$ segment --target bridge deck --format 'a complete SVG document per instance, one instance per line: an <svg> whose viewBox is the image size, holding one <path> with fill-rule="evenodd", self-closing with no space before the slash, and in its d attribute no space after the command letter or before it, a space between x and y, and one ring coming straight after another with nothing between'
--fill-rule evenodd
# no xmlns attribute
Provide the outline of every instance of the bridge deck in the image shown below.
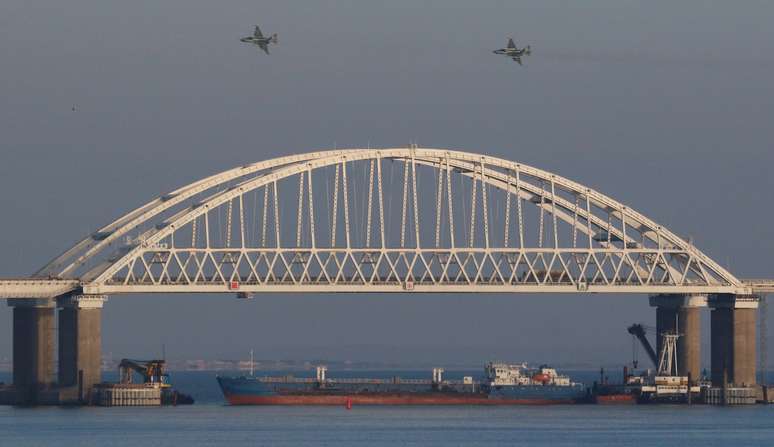
<svg viewBox="0 0 774 447"><path fill-rule="evenodd" d="M80 287L80 281L67 279L21 278L15 279L0 279L0 299L5 298L51 298L68 293Z"/></svg>
<svg viewBox="0 0 774 447"><path fill-rule="evenodd" d="M763 294L774 293L774 279L743 279L743 284L751 289L753 294Z"/></svg>
<svg viewBox="0 0 774 447"><path fill-rule="evenodd" d="M81 289L88 294L172 293L283 293L287 292L304 293L381 293L399 292L442 293L613 293L652 294L711 293L762 294L774 293L774 279L755 279L743 280L744 287L740 290L728 285L685 285L681 286L652 284L646 286L635 284L589 284L583 287L567 282L537 284L533 283L489 283L483 278L476 283L417 281L412 283L378 280L365 284L360 281L348 281L343 278L334 284L325 284L312 282L296 283L289 281L278 281L270 283L246 282L225 286L222 281L204 281L195 285L166 283L133 285L109 284L84 284L75 279L15 278L11 279L0 279L0 299L29 298L53 298Z"/></svg>
<svg viewBox="0 0 774 447"><path fill-rule="evenodd" d="M82 284L79 280L69 279L17 278L19 279L0 279L0 299L29 298L51 298L82 289L83 293L92 294L169 293L286 293L399 293L403 292L430 293L599 293L644 294L725 293L747 294L752 293L774 293L774 280L746 280L741 291L730 285L699 285L693 286L618 284L589 284L583 288L569 282L536 284L514 283L510 284L496 283L487 284L485 280L474 284L448 282L434 283L429 281L409 283L394 281L378 281L367 284L357 281L340 280L336 284L304 283L294 283L290 281L280 281L262 284L254 282L247 282L226 286L221 282L204 282L194 285L181 285L168 283L135 285L107 284Z"/></svg>

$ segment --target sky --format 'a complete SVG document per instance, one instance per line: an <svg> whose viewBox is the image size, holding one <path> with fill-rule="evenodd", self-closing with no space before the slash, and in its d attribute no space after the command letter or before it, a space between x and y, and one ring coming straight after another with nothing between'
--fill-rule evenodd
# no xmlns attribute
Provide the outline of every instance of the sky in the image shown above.
<svg viewBox="0 0 774 447"><path fill-rule="evenodd" d="M742 278L774 277L773 177L774 53L773 3L765 1L555 1L245 1L161 0L132 2L79 0L65 2L4 0L0 10L0 277L27 276L85 235L156 196L216 172L263 159L324 148L420 145L485 153L547 169L608 194L681 235ZM631 340L624 330L632 322L654 323L655 313L643 295L428 295L268 295L240 303L230 295L113 296L103 309L103 352L117 358L159 354L164 343L168 358L245 358L252 348L258 358L325 358L376 361L483 363L487 359L621 364L631 359ZM251 33L255 24L280 38L268 56L238 39ZM509 36L534 50L522 67L490 51L504 46ZM0 359L11 357L11 308L0 306ZM708 363L708 312L704 312L704 363Z"/></svg>

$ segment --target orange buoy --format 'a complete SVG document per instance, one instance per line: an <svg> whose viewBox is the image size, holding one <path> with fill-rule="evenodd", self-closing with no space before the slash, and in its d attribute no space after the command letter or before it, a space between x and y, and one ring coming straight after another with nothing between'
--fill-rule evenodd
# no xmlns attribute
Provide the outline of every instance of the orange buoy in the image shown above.
<svg viewBox="0 0 774 447"><path fill-rule="evenodd" d="M351 398L347 397L346 402L346 408L347 410L351 410L352 408L352 402Z"/></svg>

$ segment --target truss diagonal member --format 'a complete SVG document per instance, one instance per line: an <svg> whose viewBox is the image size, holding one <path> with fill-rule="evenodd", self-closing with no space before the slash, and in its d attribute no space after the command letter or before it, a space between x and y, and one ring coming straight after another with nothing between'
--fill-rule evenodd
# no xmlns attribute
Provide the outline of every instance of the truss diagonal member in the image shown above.
<svg viewBox="0 0 774 447"><path fill-rule="evenodd" d="M48 275L65 277L92 256L107 247L138 226L169 209L211 189L240 178L283 166L308 160L312 160L335 154L343 155L360 149L344 149L335 151L320 151L275 158L256 163L238 167L202 179L167 193L137 208L86 237L42 267L32 276L39 277Z"/></svg>
<svg viewBox="0 0 774 447"><path fill-rule="evenodd" d="M298 157L302 161L273 167L257 176L239 183L238 188L226 189L210 196L204 201L175 215L175 219L155 230L147 233L147 238L119 257L89 282L95 284L105 283L119 270L127 265L132 258L143 253L154 244L161 242L179 228L220 205L245 193L309 169L313 170L339 163L345 158L349 161L369 160L377 157L377 150L352 150L318 153L318 157ZM632 227L639 228L644 237L657 241L659 249L674 250L693 257L697 270L703 269L720 284L738 287L743 287L741 282L711 259L675 235L646 217L602 194L559 176L554 176L555 187L585 198L589 204L604 210L618 210L625 214L626 228ZM480 155L454 151L416 148L378 149L380 157L410 163L413 155L416 164L429 161L436 167L446 160L456 169L462 169L463 175L467 175L465 165L476 165L483 159ZM511 168L518 176L526 175L550 183L552 178L550 173L492 157L484 157L486 181L488 185L507 189L513 180L509 180L506 171ZM557 195L551 201L548 195L538 192L546 204L542 209L556 207L556 217L563 220L560 213L564 212L570 223L574 221L577 208L572 201L568 201ZM521 182L516 188L519 199L535 193L529 189L533 185L528 182ZM591 223L599 228L607 228L607 221L598 226L595 215L586 214L585 222L579 222L580 226ZM608 235L616 235L611 227ZM693 269L694 265L689 263L688 268ZM403 206L409 205L405 199ZM578 213L587 211L581 208ZM590 234L587 226L585 233Z"/></svg>
<svg viewBox="0 0 774 447"><path fill-rule="evenodd" d="M519 213L521 222L521 199L536 200L535 204L544 212L549 212L555 217L573 225L577 230L587 234L589 241L589 247L592 248L591 242L593 234L592 224L606 233L607 240L614 238L623 240L624 236L621 230L611 225L609 221L590 213L590 206L585 210L577 210L571 202L556 196L551 200L544 200L545 193L543 189L531 184L519 181L517 172L517 187L514 193L519 201ZM503 178L508 179L504 174L489 171L487 175L491 184L507 191L508 185L503 183ZM455 163L455 167L461 170L461 174L470 177L474 182L476 166L471 163ZM579 212L583 218L587 220L587 226L580 225L576 218ZM523 240L523 224L520 223L520 240ZM586 194L587 204L590 196ZM676 270L672 273L678 275Z"/></svg>

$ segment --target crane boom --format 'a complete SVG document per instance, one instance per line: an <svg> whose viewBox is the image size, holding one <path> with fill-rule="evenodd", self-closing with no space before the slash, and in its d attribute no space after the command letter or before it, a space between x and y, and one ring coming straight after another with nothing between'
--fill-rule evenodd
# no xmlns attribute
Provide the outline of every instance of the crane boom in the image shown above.
<svg viewBox="0 0 774 447"><path fill-rule="evenodd" d="M656 368L658 368L659 362L656 354L654 350L646 337L645 329L642 324L634 324L627 328L628 332L636 337L640 342L644 348L648 356L651 360Z"/></svg>

